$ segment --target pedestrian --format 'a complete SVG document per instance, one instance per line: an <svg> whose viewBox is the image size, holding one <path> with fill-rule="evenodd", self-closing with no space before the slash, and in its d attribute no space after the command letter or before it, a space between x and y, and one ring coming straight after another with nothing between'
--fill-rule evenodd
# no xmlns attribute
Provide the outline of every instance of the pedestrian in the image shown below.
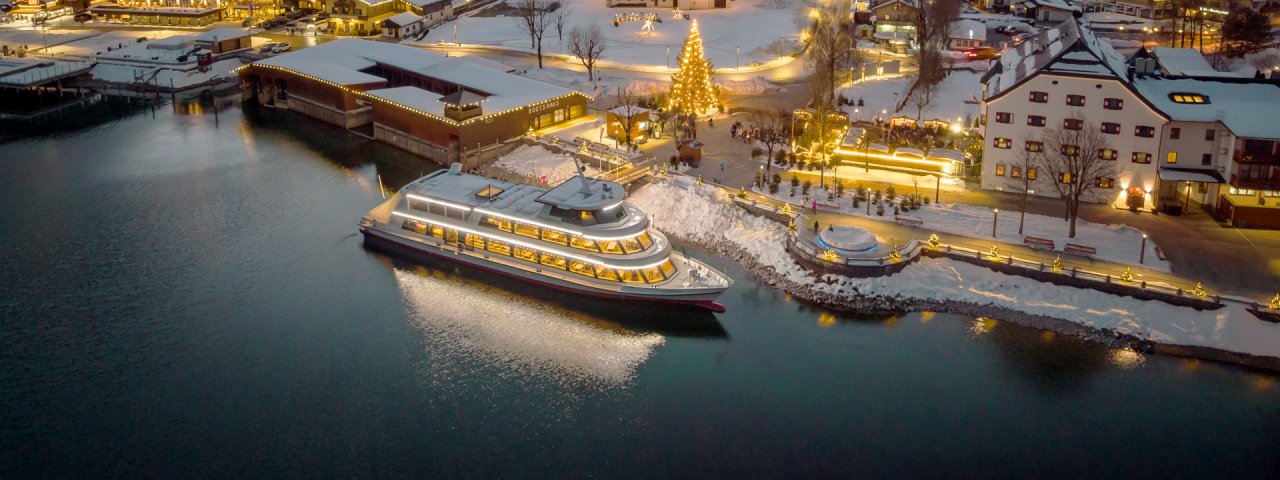
<svg viewBox="0 0 1280 480"><path fill-rule="evenodd" d="M722 162L720 162L720 170L723 171L725 170L725 164L722 160Z"/></svg>
<svg viewBox="0 0 1280 480"><path fill-rule="evenodd" d="M815 213L816 215L817 209L817 205L816 200L813 200L811 206L813 213Z"/></svg>
<svg viewBox="0 0 1280 480"><path fill-rule="evenodd" d="M820 229L819 222L817 221L815 221L813 229L814 229L814 234L817 235Z"/></svg>

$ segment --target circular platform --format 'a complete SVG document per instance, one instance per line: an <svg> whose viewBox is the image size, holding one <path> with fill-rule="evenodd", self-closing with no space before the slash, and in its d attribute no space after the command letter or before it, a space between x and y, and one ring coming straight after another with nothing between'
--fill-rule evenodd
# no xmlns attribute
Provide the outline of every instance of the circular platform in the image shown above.
<svg viewBox="0 0 1280 480"><path fill-rule="evenodd" d="M873 251L878 244L877 238L871 233L864 229L850 226L836 226L821 230L817 240L823 247L841 252L856 253L863 253Z"/></svg>

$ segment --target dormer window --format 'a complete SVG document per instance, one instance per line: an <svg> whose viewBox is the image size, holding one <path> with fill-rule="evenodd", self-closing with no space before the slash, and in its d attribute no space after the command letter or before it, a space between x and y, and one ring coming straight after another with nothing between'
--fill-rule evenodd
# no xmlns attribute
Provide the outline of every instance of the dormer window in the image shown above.
<svg viewBox="0 0 1280 480"><path fill-rule="evenodd" d="M1206 104L1210 103L1208 97L1197 93L1169 93L1169 98L1176 103L1183 104Z"/></svg>

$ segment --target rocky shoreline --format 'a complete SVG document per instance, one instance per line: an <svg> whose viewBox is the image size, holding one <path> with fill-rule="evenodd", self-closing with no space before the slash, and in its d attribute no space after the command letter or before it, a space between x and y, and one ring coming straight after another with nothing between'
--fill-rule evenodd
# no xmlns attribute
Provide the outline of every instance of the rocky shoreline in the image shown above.
<svg viewBox="0 0 1280 480"><path fill-rule="evenodd" d="M1095 328L1066 320L1042 315L1031 314L1009 308L958 301L927 300L907 297L857 294L851 297L842 297L815 290L811 286L795 282L775 272L772 267L761 263L741 249L727 242L708 244L692 239L675 236L679 240L707 248L734 259L763 281L802 301L825 308L850 313L891 315L906 312L930 311L978 317L991 317L1029 327L1043 329L1111 346L1129 348L1137 352L1216 361L1280 373L1280 358L1259 356L1208 347L1167 344L1139 338L1112 330Z"/></svg>

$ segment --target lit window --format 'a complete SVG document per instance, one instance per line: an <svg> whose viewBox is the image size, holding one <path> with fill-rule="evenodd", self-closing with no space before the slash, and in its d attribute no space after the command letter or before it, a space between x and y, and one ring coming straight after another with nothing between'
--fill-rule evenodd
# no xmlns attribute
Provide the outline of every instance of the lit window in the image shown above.
<svg viewBox="0 0 1280 480"><path fill-rule="evenodd" d="M1147 164L1151 163L1151 154L1143 152L1134 152L1131 157L1133 163Z"/></svg>
<svg viewBox="0 0 1280 480"><path fill-rule="evenodd" d="M1067 144L1061 146L1060 152L1064 155L1070 157L1074 157L1078 155L1078 146L1074 145Z"/></svg>
<svg viewBox="0 0 1280 480"><path fill-rule="evenodd" d="M1068 184L1072 183L1072 175L1068 172L1062 172L1059 176L1059 182L1064 184Z"/></svg>
<svg viewBox="0 0 1280 480"><path fill-rule="evenodd" d="M588 263L577 260L571 260L569 263L569 270L574 273L590 277L595 277L594 269Z"/></svg>
<svg viewBox="0 0 1280 480"><path fill-rule="evenodd" d="M1098 158L1104 160L1116 160L1118 156L1117 150L1103 148L1105 149L1099 149L1098 154Z"/></svg>
<svg viewBox="0 0 1280 480"><path fill-rule="evenodd" d="M1029 152L1042 152L1044 148L1043 142L1037 141L1027 141L1025 145L1025 150Z"/></svg>
<svg viewBox="0 0 1280 480"><path fill-rule="evenodd" d="M1176 164L1177 162L1177 154L1178 153L1171 151L1167 153L1167 163L1172 164Z"/></svg>
<svg viewBox="0 0 1280 480"><path fill-rule="evenodd" d="M601 248L604 253L613 254L625 254L620 245L618 241L607 241L600 244Z"/></svg>
<svg viewBox="0 0 1280 480"><path fill-rule="evenodd" d="M542 229L542 238L543 240L564 245L568 243L567 236L562 232L549 229Z"/></svg>
<svg viewBox="0 0 1280 480"><path fill-rule="evenodd" d="M565 257L547 253L541 253L541 262L543 265L563 270L567 268L567 263Z"/></svg>
<svg viewBox="0 0 1280 480"><path fill-rule="evenodd" d="M519 246L515 246L513 252L514 250L514 256L521 259L532 262L537 262L537 253L535 250Z"/></svg>
<svg viewBox="0 0 1280 480"><path fill-rule="evenodd" d="M506 242L494 239L489 239L488 242L487 249L492 252L503 255L511 255L511 246Z"/></svg>
<svg viewBox="0 0 1280 480"><path fill-rule="evenodd" d="M1011 148L1012 140L1008 138L995 137L994 140L994 147L1000 149L1007 149Z"/></svg>
<svg viewBox="0 0 1280 480"><path fill-rule="evenodd" d="M1168 96L1176 103L1185 104L1205 104L1210 103L1208 97L1201 94L1193 93L1172 93Z"/></svg>
<svg viewBox="0 0 1280 480"><path fill-rule="evenodd" d="M995 175L998 176L1004 176L1005 174L1005 165L999 164L997 164L995 168Z"/></svg>
<svg viewBox="0 0 1280 480"><path fill-rule="evenodd" d="M1021 167L1017 166L1012 166L1010 172L1010 177L1015 178L1021 178L1022 174Z"/></svg>
<svg viewBox="0 0 1280 480"><path fill-rule="evenodd" d="M514 230L517 234L534 238L539 238L539 228L533 225L517 222L516 221Z"/></svg>
<svg viewBox="0 0 1280 480"><path fill-rule="evenodd" d="M595 272L597 277L601 279L612 281L619 281L620 279L615 270L611 268L605 267L601 265L595 265Z"/></svg>
<svg viewBox="0 0 1280 480"><path fill-rule="evenodd" d="M1029 169L1028 167L1026 174L1026 178L1029 180L1035 180L1037 177L1037 169L1032 167L1030 167Z"/></svg>
<svg viewBox="0 0 1280 480"><path fill-rule="evenodd" d="M1103 176L1101 177L1097 177L1095 185L1102 188L1113 188L1114 182L1113 178Z"/></svg>

